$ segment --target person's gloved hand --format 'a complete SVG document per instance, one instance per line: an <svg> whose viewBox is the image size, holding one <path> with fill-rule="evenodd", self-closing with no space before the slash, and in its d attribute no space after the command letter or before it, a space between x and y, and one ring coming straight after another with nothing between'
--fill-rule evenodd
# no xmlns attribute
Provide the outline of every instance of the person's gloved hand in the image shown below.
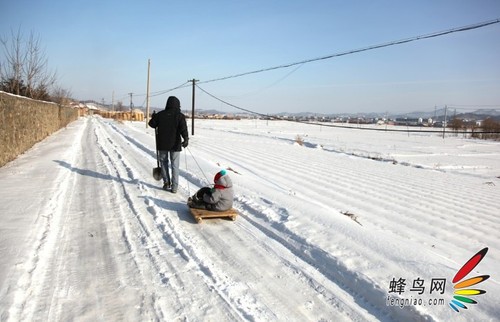
<svg viewBox="0 0 500 322"><path fill-rule="evenodd" d="M185 148L189 145L188 144L189 139L185 139L182 143L182 147Z"/></svg>

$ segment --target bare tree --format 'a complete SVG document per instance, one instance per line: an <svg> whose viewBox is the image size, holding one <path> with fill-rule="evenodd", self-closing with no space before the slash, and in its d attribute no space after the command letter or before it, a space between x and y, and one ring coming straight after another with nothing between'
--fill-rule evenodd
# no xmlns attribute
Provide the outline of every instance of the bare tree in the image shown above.
<svg viewBox="0 0 500 322"><path fill-rule="evenodd" d="M60 86L56 86L51 93L51 98L50 100L58 104L65 105L69 105L71 101L71 93L69 90L61 88Z"/></svg>
<svg viewBox="0 0 500 322"><path fill-rule="evenodd" d="M56 81L56 73L48 70L48 59L41 46L40 38L32 32L26 42L20 29L16 33L11 29L11 40L4 37L0 38L5 54L4 60L1 64L0 73L2 90L36 99L49 100L49 91Z"/></svg>
<svg viewBox="0 0 500 322"><path fill-rule="evenodd" d="M464 128L464 124L463 120L456 117L454 117L451 123L451 127L455 133L456 135L458 131Z"/></svg>
<svg viewBox="0 0 500 322"><path fill-rule="evenodd" d="M484 139L498 139L499 137L500 127L500 123L489 117L482 122L482 127L483 131L488 132L497 132L495 133L486 133L482 135L483 140Z"/></svg>
<svg viewBox="0 0 500 322"><path fill-rule="evenodd" d="M1 36L0 41L4 49L5 55L4 61L1 64L0 72L2 87L3 90L14 94L21 95L24 86L22 78L22 67L26 58L26 54L23 54L22 45L22 38L20 28L16 35L12 29L11 32L11 42Z"/></svg>
<svg viewBox="0 0 500 322"><path fill-rule="evenodd" d="M117 111L121 111L125 110L124 106L122 101L118 101L115 108Z"/></svg>

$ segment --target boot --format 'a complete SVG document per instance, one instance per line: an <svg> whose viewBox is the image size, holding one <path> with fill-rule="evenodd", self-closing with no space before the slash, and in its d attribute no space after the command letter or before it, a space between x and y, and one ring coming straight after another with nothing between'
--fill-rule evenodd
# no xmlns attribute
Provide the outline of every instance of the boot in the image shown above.
<svg viewBox="0 0 500 322"><path fill-rule="evenodd" d="M196 194L191 197L188 198L188 203L187 203L190 208L200 208L203 204L204 203L197 198Z"/></svg>

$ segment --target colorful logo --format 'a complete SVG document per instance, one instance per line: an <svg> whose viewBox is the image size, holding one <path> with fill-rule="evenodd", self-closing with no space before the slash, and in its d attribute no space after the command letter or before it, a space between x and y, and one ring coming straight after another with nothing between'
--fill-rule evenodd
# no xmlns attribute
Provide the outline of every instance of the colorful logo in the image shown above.
<svg viewBox="0 0 500 322"><path fill-rule="evenodd" d="M486 280L491 276L487 275L483 275L470 278L462 281L482 260L485 256L488 250L487 247L481 250L466 262L453 278L452 282L455 288L453 299L449 302L449 306L455 311L458 312L462 309L467 309L466 304L477 304L478 302L470 297L486 293L485 290L474 288L468 288L478 284Z"/></svg>

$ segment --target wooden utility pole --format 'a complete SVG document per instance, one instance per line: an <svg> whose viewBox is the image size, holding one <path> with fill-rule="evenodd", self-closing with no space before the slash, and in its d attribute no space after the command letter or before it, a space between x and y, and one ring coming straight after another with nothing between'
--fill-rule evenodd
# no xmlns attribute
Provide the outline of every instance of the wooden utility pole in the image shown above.
<svg viewBox="0 0 500 322"><path fill-rule="evenodd" d="M197 80L193 78L192 80L188 80L192 82L192 118L191 116L192 122L192 131L191 135L194 136L194 127L195 109L195 83L199 80Z"/></svg>
<svg viewBox="0 0 500 322"><path fill-rule="evenodd" d="M130 112L132 111L133 107L133 93L128 93L130 97Z"/></svg>
<svg viewBox="0 0 500 322"><path fill-rule="evenodd" d="M445 135L447 123L447 105L445 105L444 117L443 128L443 140L445 137Z"/></svg>
<svg viewBox="0 0 500 322"><path fill-rule="evenodd" d="M147 80L147 84L146 103L146 113L145 122L146 130L148 127L148 122L150 111L150 69L150 59L148 59L148 63Z"/></svg>

